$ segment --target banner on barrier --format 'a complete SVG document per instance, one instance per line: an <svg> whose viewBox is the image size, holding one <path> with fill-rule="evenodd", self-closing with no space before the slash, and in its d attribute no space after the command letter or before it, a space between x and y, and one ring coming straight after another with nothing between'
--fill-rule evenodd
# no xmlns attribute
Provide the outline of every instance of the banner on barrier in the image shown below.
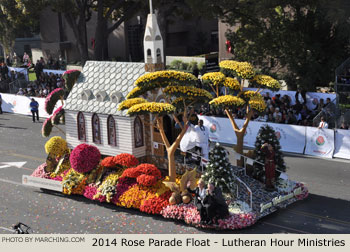
<svg viewBox="0 0 350 252"><path fill-rule="evenodd" d="M18 114L27 115L31 115L30 107L31 97L24 96L20 95L7 94L1 93L2 99L2 108L4 112L14 113ZM45 98L40 98L34 97L34 98L39 104L39 116L42 117L47 118L50 116L45 110Z"/></svg>
<svg viewBox="0 0 350 252"><path fill-rule="evenodd" d="M304 152L304 148L306 143L306 127L302 126L292 125L269 123L268 125L272 127L274 129L276 136L280 143L281 149L282 151L294 153L298 153L302 154Z"/></svg>
<svg viewBox="0 0 350 252"><path fill-rule="evenodd" d="M304 150L305 144L305 137L306 131L304 126L289 125L261 122L254 121L250 121L245 134L244 139L244 146L249 147L254 147L255 145L256 138L260 129L263 125L267 124L273 128L276 133L276 137L279 139L282 151L302 154ZM209 137L210 141L219 142L229 144L237 144L237 139L233 129L231 123L228 118L217 117L201 116L197 116L203 120L204 124L209 130ZM243 127L244 120L238 120L235 120L239 128Z"/></svg>
<svg viewBox="0 0 350 252"><path fill-rule="evenodd" d="M334 150L334 131L329 129L320 129L312 127L306 127L306 135L307 137L305 150L305 154L313 156L317 156L321 157L332 158Z"/></svg>
<svg viewBox="0 0 350 252"><path fill-rule="evenodd" d="M8 74L11 78L12 71L22 73L25 77L26 80L29 81L28 69L26 68L9 67L8 67Z"/></svg>
<svg viewBox="0 0 350 252"><path fill-rule="evenodd" d="M64 75L62 74L66 71L64 70L59 70L47 69L43 69L44 74L45 73L49 73L48 74L52 73L56 75L56 74L60 75Z"/></svg>
<svg viewBox="0 0 350 252"><path fill-rule="evenodd" d="M334 157L341 158L350 159L350 130L346 130L338 129L335 133L335 146Z"/></svg>

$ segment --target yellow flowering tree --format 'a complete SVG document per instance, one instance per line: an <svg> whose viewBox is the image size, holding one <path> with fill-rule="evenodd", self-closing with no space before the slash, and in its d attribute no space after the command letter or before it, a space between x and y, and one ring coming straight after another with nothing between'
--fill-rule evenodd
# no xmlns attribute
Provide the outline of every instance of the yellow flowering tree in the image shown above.
<svg viewBox="0 0 350 252"><path fill-rule="evenodd" d="M146 73L134 82L135 87L128 95L126 100L119 104L118 110L126 110L130 116L144 114L153 114L155 118L153 124L159 131L167 152L168 161L169 177L171 182L175 182L176 177L175 156L175 152L179 145L187 129L187 125L192 112L188 108L192 106L206 102L213 99L212 95L206 90L194 87L198 80L194 75L178 71L156 71L158 72ZM181 132L171 145L163 129L163 115L167 115L172 116L175 122L181 127ZM154 93L164 96L164 102L156 102ZM182 115L182 122L181 124L179 115ZM142 95L147 98L138 98Z"/></svg>
<svg viewBox="0 0 350 252"><path fill-rule="evenodd" d="M276 90L280 89L280 83L276 80L269 76L256 74L252 65L247 62L241 62L230 60L221 61L220 63L221 72L206 73L202 78L204 84L208 86L215 94L217 96L208 103L215 107L222 107L229 118L237 138L236 151L238 153L243 154L243 143L244 135L254 111L261 112L265 111L266 105L262 96L260 93L261 89L259 88L268 88L272 90ZM240 129L236 123L233 113L233 109L240 108L246 109L246 117L243 125ZM244 80L248 80L251 85L258 88L256 91L243 91L243 86ZM223 95L220 91L222 87L225 87L225 92ZM242 165L242 161L240 161L239 165Z"/></svg>

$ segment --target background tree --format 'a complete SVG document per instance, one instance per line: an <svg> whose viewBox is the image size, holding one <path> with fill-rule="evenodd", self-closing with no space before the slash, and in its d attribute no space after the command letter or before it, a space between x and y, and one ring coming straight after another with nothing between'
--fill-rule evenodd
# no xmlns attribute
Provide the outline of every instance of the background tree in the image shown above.
<svg viewBox="0 0 350 252"><path fill-rule="evenodd" d="M308 90L315 90L315 86L327 86L334 78L334 69L350 56L349 44L350 32L349 18L350 4L348 0L337 0L333 1L319 0L304 1L300 0L265 0L261 1L245 0L227 0L209 1L187 0L194 6L199 6L196 11L201 11L205 14L219 17L221 21L230 25L232 29L225 34L233 47L233 52L235 59L249 61L267 73L278 76L278 79L284 79L290 88L295 89L298 84Z"/></svg>
<svg viewBox="0 0 350 252"><path fill-rule="evenodd" d="M108 38L111 33L118 28L121 24L129 19L135 15L147 1L136 0L132 1L124 0L92 0L92 6L97 13L97 23L95 33L95 39L96 43L95 47L94 56L95 60L108 60ZM109 21L112 21L112 23L109 27Z"/></svg>
<svg viewBox="0 0 350 252"><path fill-rule="evenodd" d="M212 95L204 89L196 88L197 78L191 74L175 71L160 71L145 74L135 81L135 88L128 94L127 99L118 106L118 110L123 110L128 109L127 113L130 115L150 114L154 114L153 126L157 128L160 133L167 152L170 182L175 182L176 173L175 160L175 152L179 145L181 140L186 132L189 119L193 111L188 111L190 107L207 101L212 99ZM172 144L169 141L165 133L163 125L163 115L168 115L172 116L174 120L180 127L181 131ZM159 95L164 95L165 103L157 102L154 101ZM141 95L146 95L147 99L137 98Z"/></svg>
<svg viewBox="0 0 350 252"><path fill-rule="evenodd" d="M277 179L278 175L279 177L280 171L284 172L286 171L286 167L284 162L283 155L281 151L281 147L275 131L274 132L273 128L266 124L266 125L262 126L259 131L256 140L254 153L257 161L260 161L261 163L265 163L265 158L266 154L262 151L261 152L261 148L264 143L268 143L271 144L275 153L276 176ZM255 162L254 167L253 176L263 181L265 173L264 171L264 167L261 165ZM279 171L276 170L278 169Z"/></svg>
<svg viewBox="0 0 350 252"><path fill-rule="evenodd" d="M52 0L16 0L18 9L21 9L23 14L32 15L36 13L40 15L41 11L49 5L53 11L57 12L62 13L65 19L72 30L77 44L77 48L79 52L82 64L83 66L88 59L88 49L86 29L86 23L90 20L91 16L91 10L92 0L58 0L60 1ZM37 18L39 21L39 16Z"/></svg>
<svg viewBox="0 0 350 252"><path fill-rule="evenodd" d="M21 10L17 8L16 0L0 0L0 43L4 50L4 54L5 58L12 53L16 37L32 37L33 33L38 32L39 23L36 14L26 15L22 15Z"/></svg>
<svg viewBox="0 0 350 252"><path fill-rule="evenodd" d="M215 98L208 103L214 107L219 107L223 108L231 123L237 138L236 149L237 153L243 154L243 143L244 135L254 111L261 112L265 111L266 105L262 96L260 93L260 87L275 90L281 89L278 81L267 75L257 75L251 64L247 62L239 62L230 60L225 61L219 63L222 72L208 73L202 76L203 84L209 86L216 98ZM243 126L240 129L235 120L235 110L239 108L247 110ZM255 91L243 91L243 86L244 80L249 80L252 86L259 88ZM242 166L242 159L238 164Z"/></svg>

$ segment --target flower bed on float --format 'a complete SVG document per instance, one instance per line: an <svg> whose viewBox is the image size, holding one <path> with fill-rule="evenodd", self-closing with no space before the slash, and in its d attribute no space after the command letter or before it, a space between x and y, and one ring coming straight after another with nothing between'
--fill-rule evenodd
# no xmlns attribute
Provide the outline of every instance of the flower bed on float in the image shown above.
<svg viewBox="0 0 350 252"><path fill-rule="evenodd" d="M188 204L170 201L168 200L176 194L168 188L178 188L182 192L183 185L190 181L195 186L200 174L197 174L194 179L195 171L187 172L182 176L177 176L176 182L169 182L169 177L162 177L159 169L154 164L139 164L138 160L132 155L124 153L113 157L107 157L101 160L99 150L95 147L85 144L78 145L70 154L70 158L67 158L66 144L63 139L57 137L48 141L49 145L46 146L46 151L49 155L63 160L62 156L65 152L64 160L70 160L70 166L63 169L58 168L53 172L47 172L46 163L42 164L35 170L31 176L39 178L54 180L59 181L63 186L63 193L68 195L73 194L81 195L91 200L102 202L107 202L122 207L139 209L142 212L153 214L161 215L165 218L172 219L181 220L190 225L201 228L234 229L244 228L252 225L260 218L275 210L272 206L264 206L264 212L259 211L256 207L250 208L248 204L240 199L228 201L230 215L225 219L219 219L214 225L209 225L201 223L200 215L192 199ZM307 188L302 183L292 183L280 181L281 188L279 191L279 202L282 202L281 195L287 195L296 190L301 191L296 196L283 201L284 205L306 198L308 194ZM171 183L175 183L170 187ZM276 191L274 195L278 194Z"/></svg>

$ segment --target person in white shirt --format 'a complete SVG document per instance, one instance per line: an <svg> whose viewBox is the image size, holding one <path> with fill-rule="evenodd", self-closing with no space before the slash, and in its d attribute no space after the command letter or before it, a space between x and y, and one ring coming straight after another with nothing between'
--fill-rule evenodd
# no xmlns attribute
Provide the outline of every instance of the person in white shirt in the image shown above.
<svg viewBox="0 0 350 252"><path fill-rule="evenodd" d="M325 120L324 117L321 117L321 121L318 127L318 129L324 128L327 129L328 128L328 124Z"/></svg>
<svg viewBox="0 0 350 252"><path fill-rule="evenodd" d="M203 120L199 120L198 123L198 125L194 126L194 129L196 136L195 138L196 146L201 148L201 153L204 158L204 159L208 160L209 150L209 132L207 128L203 125Z"/></svg>
<svg viewBox="0 0 350 252"><path fill-rule="evenodd" d="M275 113L274 111L273 116L275 120L279 117L280 119L282 116L282 115L279 108L278 107L275 109Z"/></svg>

